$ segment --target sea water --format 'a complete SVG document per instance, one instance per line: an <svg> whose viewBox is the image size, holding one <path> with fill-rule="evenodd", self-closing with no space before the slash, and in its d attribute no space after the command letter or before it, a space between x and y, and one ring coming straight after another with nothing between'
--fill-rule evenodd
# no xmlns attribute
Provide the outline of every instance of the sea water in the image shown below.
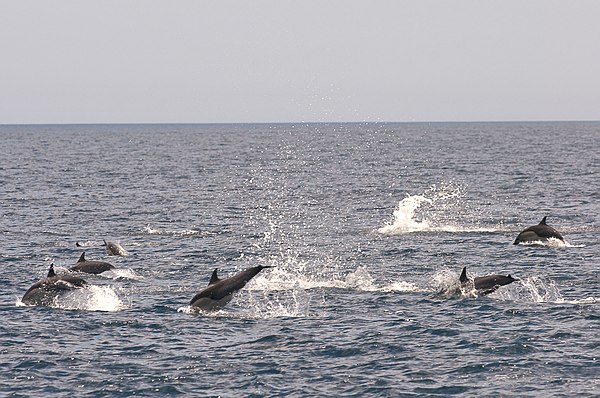
<svg viewBox="0 0 600 398"><path fill-rule="evenodd" d="M0 267L0 395L13 397L248 396L600 396L600 279L598 271L600 220L600 122L507 123L144 125L68 125L0 126L1 240ZM111 262L117 269L100 275L83 275L89 286L56 299L51 307L25 306L19 301L27 289L45 276L53 262L58 273L67 272L85 250L87 259ZM190 298L207 285L214 268L222 278L256 265L268 265L222 310L211 314L188 310ZM470 276L508 273L519 280L484 297L460 294L458 278L464 266ZM565 242L512 245L521 230L544 218L565 237ZM102 240L119 241L129 255L108 258Z"/></svg>

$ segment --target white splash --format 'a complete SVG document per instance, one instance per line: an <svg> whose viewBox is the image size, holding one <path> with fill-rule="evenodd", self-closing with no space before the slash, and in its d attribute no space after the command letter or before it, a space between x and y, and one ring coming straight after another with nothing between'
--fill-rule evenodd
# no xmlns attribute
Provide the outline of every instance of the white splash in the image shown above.
<svg viewBox="0 0 600 398"><path fill-rule="evenodd" d="M51 307L70 310L104 311L109 312L115 312L127 308L127 307L112 288L113 287L107 286L88 285L80 289L75 289L65 294L55 298ZM18 306L28 306L19 299L15 304Z"/></svg>
<svg viewBox="0 0 600 398"><path fill-rule="evenodd" d="M416 210L424 203L432 204L433 201L423 196L415 195L417 196L409 196L400 201L397 208L394 210L393 215L394 218L392 222L378 229L377 232L381 234L399 234L420 231L426 231L430 229L430 223L425 219L418 221L414 219Z"/></svg>
<svg viewBox="0 0 600 398"><path fill-rule="evenodd" d="M137 273L133 269L127 268L114 268L104 272L98 275L99 276L114 280L119 279L139 280L143 280L145 278Z"/></svg>
<svg viewBox="0 0 600 398"><path fill-rule="evenodd" d="M463 296L470 296L469 292L463 292L459 278L459 274L448 269L443 269L438 271L434 274L430 283L432 290L438 295L442 297L447 298L453 297L458 295Z"/></svg>
<svg viewBox="0 0 600 398"><path fill-rule="evenodd" d="M249 282L242 290L237 293L231 304L219 311L213 312L205 312L189 306L184 306L177 309L178 312L215 317L233 317L253 319L265 319L281 317L304 317L314 315L313 304L315 300L321 302L325 300L323 290L330 289L344 289L362 292L418 292L427 291L410 282L404 281L393 281L379 284L371 275L366 267L359 267L355 270L344 275L315 275L306 271L312 267L294 257L279 258L279 264L273 260L274 267L263 271Z"/></svg>
<svg viewBox="0 0 600 398"><path fill-rule="evenodd" d="M284 264L276 265L266 273L260 274L252 280L246 288L252 290L270 291L326 289L347 289L366 292L378 292L376 291L389 292L393 291L400 292L408 292L423 291L421 288L409 282L403 281L393 281L382 284L378 283L369 273L367 267L359 267L355 270L344 275L317 275L307 272L309 267L296 259L287 259ZM296 264L290 267L290 263Z"/></svg>
<svg viewBox="0 0 600 398"><path fill-rule="evenodd" d="M207 231L203 231L196 229L188 229L184 228L182 229L168 230L164 230L157 228L152 227L148 224L143 230L143 232L153 235L159 235L182 236L189 236L200 235L205 236L214 235L218 234L215 232Z"/></svg>
<svg viewBox="0 0 600 398"><path fill-rule="evenodd" d="M115 312L127 308L115 291L109 286L103 286L89 285L82 289L75 290L73 291L72 304L74 304L74 309L79 309L93 311L102 311ZM67 305L61 308L69 308Z"/></svg>
<svg viewBox="0 0 600 398"><path fill-rule="evenodd" d="M310 306L311 298L306 291L298 290L283 291L274 293L267 290L259 292L255 289L239 291L231 303L224 308L216 311L204 311L196 307L190 306L181 306L176 311L188 314L197 314L207 317L228 317L246 319L267 319L283 317L304 317L310 315Z"/></svg>
<svg viewBox="0 0 600 398"><path fill-rule="evenodd" d="M560 292L554 281L546 281L537 276L532 276L519 280L519 285L515 285L517 295L515 296L523 300L539 303L546 302L556 302L562 299ZM513 293L507 289L507 294ZM520 285L522 288L518 289Z"/></svg>
<svg viewBox="0 0 600 398"><path fill-rule="evenodd" d="M496 232L504 229L500 227L482 227L478 225L478 220L467 221L482 211L475 209L470 209L469 203L463 199L462 187L449 183L438 186L434 185L422 195L410 195L400 201L397 207L393 212L393 219L373 232L381 234L392 235L419 232L448 232L452 233L459 232Z"/></svg>
<svg viewBox="0 0 600 398"><path fill-rule="evenodd" d="M546 240L542 241L543 240L533 241L519 242L519 245L526 246L540 247L540 246L544 247L559 248L581 248L586 246L584 245L574 245L566 240L563 241L553 237L551 237Z"/></svg>
<svg viewBox="0 0 600 398"><path fill-rule="evenodd" d="M101 245L97 242L88 240L89 241L81 242L76 242L76 246L81 247L88 247L95 246L99 246Z"/></svg>
<svg viewBox="0 0 600 398"><path fill-rule="evenodd" d="M585 298L577 300L573 300L559 299L555 302L560 304L562 303L577 305L587 305L600 303L600 298L590 297Z"/></svg>
<svg viewBox="0 0 600 398"><path fill-rule="evenodd" d="M149 223L143 230L145 233L152 234L159 234L162 232L159 229L150 227Z"/></svg>

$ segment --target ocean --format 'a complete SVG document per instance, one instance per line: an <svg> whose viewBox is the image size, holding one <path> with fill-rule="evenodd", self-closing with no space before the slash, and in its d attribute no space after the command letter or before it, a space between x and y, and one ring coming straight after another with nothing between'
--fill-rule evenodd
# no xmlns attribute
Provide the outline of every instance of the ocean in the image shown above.
<svg viewBox="0 0 600 398"><path fill-rule="evenodd" d="M420 397L425 396L600 397L600 244L600 122L515 122L511 123L379 123L136 125L38 125L0 126L0 177L2 197L0 225L0 397L155 397L176 396L269 397ZM117 268L99 275L81 275L89 285L57 298L51 306L27 306L20 301L29 287L46 276L51 263L59 274L66 273L84 251L88 260L108 261ZM205 313L189 310L190 299L207 285L214 268L222 278L256 265L273 266L263 270L220 311ZM464 266L471 277L497 274L514 276L517 280L485 296L461 289L458 279ZM544 218L565 237L565 241L512 245L519 232ZM120 242L128 256L107 256L102 240Z"/></svg>

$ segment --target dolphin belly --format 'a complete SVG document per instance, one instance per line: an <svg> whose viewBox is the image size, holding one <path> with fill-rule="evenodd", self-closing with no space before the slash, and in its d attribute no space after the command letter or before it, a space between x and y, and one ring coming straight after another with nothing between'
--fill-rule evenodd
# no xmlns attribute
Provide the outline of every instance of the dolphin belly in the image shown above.
<svg viewBox="0 0 600 398"><path fill-rule="evenodd" d="M516 280L509 275L508 276L498 275L490 275L492 276L477 277L473 280L475 288L480 295L486 295L492 293L502 286L510 284Z"/></svg>
<svg viewBox="0 0 600 398"><path fill-rule="evenodd" d="M533 231L522 231L516 238L514 244L529 242L543 241L547 239L541 237L536 233Z"/></svg>
<svg viewBox="0 0 600 398"><path fill-rule="evenodd" d="M209 312L212 311L217 311L221 309L232 300L234 294L230 294L220 299L216 299L209 297L205 297L195 298L191 300L190 306L201 309L201 310Z"/></svg>

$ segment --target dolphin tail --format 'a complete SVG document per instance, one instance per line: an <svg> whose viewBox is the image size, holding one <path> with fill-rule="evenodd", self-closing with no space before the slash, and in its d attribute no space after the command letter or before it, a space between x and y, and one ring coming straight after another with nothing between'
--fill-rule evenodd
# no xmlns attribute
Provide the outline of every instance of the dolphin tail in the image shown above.
<svg viewBox="0 0 600 398"><path fill-rule="evenodd" d="M459 281L462 283L464 283L468 281L468 279L466 273L466 267L463 267L461 274L459 278Z"/></svg>
<svg viewBox="0 0 600 398"><path fill-rule="evenodd" d="M80 257L78 261L77 260L78 264L80 262L84 262L86 261L85 256L85 252L83 252Z"/></svg>
<svg viewBox="0 0 600 398"><path fill-rule="evenodd" d="M54 270L54 266L53 262L50 266L47 277L52 277L56 276L56 274Z"/></svg>
<svg viewBox="0 0 600 398"><path fill-rule="evenodd" d="M76 242L76 247L79 247L84 246L78 242Z"/></svg>
<svg viewBox="0 0 600 398"><path fill-rule="evenodd" d="M538 224L541 225L547 225L546 220L547 216L544 216L540 223Z"/></svg>

